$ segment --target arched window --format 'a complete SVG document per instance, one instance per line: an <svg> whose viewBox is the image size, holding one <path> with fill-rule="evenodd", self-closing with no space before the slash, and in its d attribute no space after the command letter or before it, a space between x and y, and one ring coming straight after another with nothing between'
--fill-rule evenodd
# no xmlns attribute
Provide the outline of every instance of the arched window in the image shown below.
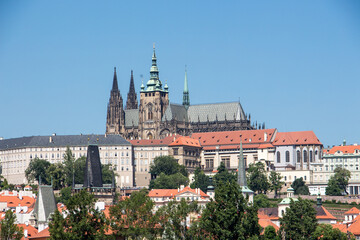
<svg viewBox="0 0 360 240"><path fill-rule="evenodd" d="M303 150L303 162L307 162L308 161L308 157L307 152L306 150Z"/></svg>
<svg viewBox="0 0 360 240"><path fill-rule="evenodd" d="M310 162L313 162L313 152L311 149L309 152L309 158Z"/></svg>
<svg viewBox="0 0 360 240"><path fill-rule="evenodd" d="M289 151L286 151L286 162L290 162L290 155Z"/></svg>
<svg viewBox="0 0 360 240"><path fill-rule="evenodd" d="M148 104L148 105L147 109L148 107L147 111L148 115L148 120L152 120L153 118L153 114L152 110L153 112L152 104Z"/></svg>
<svg viewBox="0 0 360 240"><path fill-rule="evenodd" d="M297 150L297 163L301 163L300 162L301 155L299 150Z"/></svg>
<svg viewBox="0 0 360 240"><path fill-rule="evenodd" d="M280 159L281 161L280 156L280 152L277 152L277 163L280 163Z"/></svg>

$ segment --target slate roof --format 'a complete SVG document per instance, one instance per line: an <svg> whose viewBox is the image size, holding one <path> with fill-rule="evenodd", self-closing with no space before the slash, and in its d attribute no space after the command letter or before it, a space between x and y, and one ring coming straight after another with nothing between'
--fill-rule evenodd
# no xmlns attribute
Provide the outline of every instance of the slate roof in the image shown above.
<svg viewBox="0 0 360 240"><path fill-rule="evenodd" d="M238 120L245 120L245 114L240 102L231 102L227 103L220 103L208 104L190 105L188 111L188 117L190 122L198 122L200 119L200 122L207 122L209 117L209 121L215 121L217 116L218 121L225 121L225 115L227 120L234 120L234 114L237 121Z"/></svg>
<svg viewBox="0 0 360 240"><path fill-rule="evenodd" d="M50 214L54 213L57 208L54 194L52 186L42 185L39 186L39 191L38 196L36 200L34 211L34 215L35 215L38 222L48 222Z"/></svg>
<svg viewBox="0 0 360 240"><path fill-rule="evenodd" d="M89 144L110 145L129 145L131 144L119 135L98 135L92 134L90 135L67 135L45 136L34 136L17 138L7 139L0 140L0 150L29 147L55 147L78 146L88 146ZM99 139L99 141L96 140Z"/></svg>
<svg viewBox="0 0 360 240"><path fill-rule="evenodd" d="M131 109L127 110L124 110L125 114L125 127L133 127L131 126L137 127L139 124L139 110L137 109Z"/></svg>
<svg viewBox="0 0 360 240"><path fill-rule="evenodd" d="M162 119L162 121L166 121L166 120L170 121L173 119L177 120L178 121L184 121L184 119L187 123L188 119L186 109L183 105L170 103L166 110Z"/></svg>

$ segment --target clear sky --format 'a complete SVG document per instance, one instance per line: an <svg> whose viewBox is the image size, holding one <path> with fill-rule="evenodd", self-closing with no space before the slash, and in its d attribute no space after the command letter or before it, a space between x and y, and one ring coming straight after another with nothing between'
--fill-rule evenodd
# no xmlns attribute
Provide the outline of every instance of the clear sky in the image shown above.
<svg viewBox="0 0 360 240"><path fill-rule="evenodd" d="M13 1L1 0L0 7L0 136L7 138L35 135L97 133L105 133L106 111L112 85L113 67L117 67L120 91L125 101L129 89L130 71L134 70L135 86L139 93L142 74L145 84L148 79L151 62L152 46L155 41L161 81L169 83L170 102L181 103L184 77L184 69L187 64L191 104L240 101L246 113L251 113L252 121L265 122L267 128L276 128L280 131L292 131L313 130L325 146L340 144L344 138L349 143L359 143L360 129L359 93L360 83L360 1L267 1L84 1Z"/></svg>

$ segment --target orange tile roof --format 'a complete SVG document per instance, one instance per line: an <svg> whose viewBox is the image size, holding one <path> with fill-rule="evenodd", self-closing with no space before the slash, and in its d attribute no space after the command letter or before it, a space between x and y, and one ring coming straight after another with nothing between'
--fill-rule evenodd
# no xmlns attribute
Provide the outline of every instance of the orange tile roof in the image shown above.
<svg viewBox="0 0 360 240"><path fill-rule="evenodd" d="M39 232L33 236L28 238L31 239L41 239L50 238L49 227L46 228L40 232Z"/></svg>
<svg viewBox="0 0 360 240"><path fill-rule="evenodd" d="M277 232L279 229L280 228L269 219L258 219L258 222L259 224L262 228L261 234L264 234L265 228L268 226L273 226Z"/></svg>
<svg viewBox="0 0 360 240"><path fill-rule="evenodd" d="M151 139L133 140L129 140L130 143L135 146L141 146L154 145L158 145L167 146L171 143L176 139L182 136L180 135L171 135L173 136L168 136L163 139Z"/></svg>
<svg viewBox="0 0 360 240"><path fill-rule="evenodd" d="M343 214L346 214L344 215L353 214L360 214L360 210L358 208L354 207L352 208Z"/></svg>
<svg viewBox="0 0 360 240"><path fill-rule="evenodd" d="M360 236L360 215L358 216L353 220L352 224L348 227L348 231L352 233L356 236Z"/></svg>
<svg viewBox="0 0 360 240"><path fill-rule="evenodd" d="M22 200L20 200L18 196L6 196L2 195L1 197L0 195L0 202L7 202L7 207L16 207L20 205L20 206L24 206L31 207L35 202L35 198L26 196L23 196Z"/></svg>
<svg viewBox="0 0 360 240"><path fill-rule="evenodd" d="M289 145L308 145L306 144L322 145L322 144L313 131L300 131L296 132L278 132L273 143L274 146Z"/></svg>
<svg viewBox="0 0 360 240"><path fill-rule="evenodd" d="M360 146L358 145L348 145L344 146L335 146L330 149L325 150L324 153L327 154L334 154L338 151L342 152L344 154L354 154L356 149L357 150L360 151Z"/></svg>
<svg viewBox="0 0 360 240"><path fill-rule="evenodd" d="M189 191L193 193L197 194L195 189L193 189L188 186L187 186L182 190L178 191L178 189L153 189L148 193L149 197L168 197L172 198L175 197L175 196L183 193ZM206 194L201 190L201 189L199 189L201 198L207 198L210 196Z"/></svg>
<svg viewBox="0 0 360 240"><path fill-rule="evenodd" d="M258 218L260 219L277 220L279 219L278 214L278 208L276 207L272 208L260 208L258 211Z"/></svg>
<svg viewBox="0 0 360 240"><path fill-rule="evenodd" d="M345 224L338 223L334 224L331 224L333 228L336 228L340 230L341 232L346 233L347 233L347 225Z"/></svg>
<svg viewBox="0 0 360 240"><path fill-rule="evenodd" d="M27 230L27 238L23 237L20 239L23 240L27 239L37 234L38 232L38 230L32 226L31 225L21 224L17 224L19 227L23 228L24 231Z"/></svg>
<svg viewBox="0 0 360 240"><path fill-rule="evenodd" d="M189 146L196 147L200 148L201 147L198 139L194 139L189 137L184 137L182 136L178 138L168 146Z"/></svg>
<svg viewBox="0 0 360 240"><path fill-rule="evenodd" d="M241 140L243 144L250 144L271 143L271 140L275 133L277 129L264 129L260 130L249 130L233 131L215 132L193 133L191 137L199 140L202 146L208 146L229 145L239 145ZM264 138L265 132L267 137L266 142Z"/></svg>
<svg viewBox="0 0 360 240"><path fill-rule="evenodd" d="M326 219L333 220L337 220L337 218L332 215L325 207L321 206L322 209L325 213L325 215L318 215L317 213L316 218L319 219Z"/></svg>

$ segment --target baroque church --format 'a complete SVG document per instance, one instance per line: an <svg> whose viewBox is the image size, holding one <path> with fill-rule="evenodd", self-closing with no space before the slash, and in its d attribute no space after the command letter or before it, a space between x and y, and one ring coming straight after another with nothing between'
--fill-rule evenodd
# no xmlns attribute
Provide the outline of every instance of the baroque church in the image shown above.
<svg viewBox="0 0 360 240"><path fill-rule="evenodd" d="M179 134L184 136L188 136L196 132L232 131L241 130L249 130L258 127L251 124L251 116L245 114L240 102L219 103L209 104L190 105L189 93L186 70L185 73L185 78L182 104L174 104L169 102L169 88L167 84L163 85L159 78L159 71L157 65L157 60L154 47L152 58L152 65L150 71L150 78L146 85L142 83L140 91L140 102L139 104L134 84L133 71L131 71L130 84L125 107L124 109L123 100L118 87L116 68L114 70L113 84L110 95L107 112L106 134L119 134L128 139L161 139L171 134Z"/></svg>

